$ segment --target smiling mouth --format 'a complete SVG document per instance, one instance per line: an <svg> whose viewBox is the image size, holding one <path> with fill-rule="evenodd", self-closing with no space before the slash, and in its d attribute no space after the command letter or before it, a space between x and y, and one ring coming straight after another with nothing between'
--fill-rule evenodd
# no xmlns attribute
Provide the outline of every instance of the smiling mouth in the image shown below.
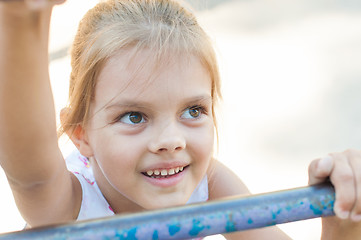
<svg viewBox="0 0 361 240"><path fill-rule="evenodd" d="M172 168L168 169L161 169L149 170L145 172L143 172L141 173L147 177L154 178L166 178L180 173L184 171L189 165L186 165L188 166Z"/></svg>

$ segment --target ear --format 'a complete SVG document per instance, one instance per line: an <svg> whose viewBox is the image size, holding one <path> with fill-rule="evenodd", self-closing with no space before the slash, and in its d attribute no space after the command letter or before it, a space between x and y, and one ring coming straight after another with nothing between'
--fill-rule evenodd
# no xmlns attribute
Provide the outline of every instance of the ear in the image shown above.
<svg viewBox="0 0 361 240"><path fill-rule="evenodd" d="M93 151L88 141L88 138L85 130L79 123L76 127L65 132L73 143L82 155L88 158L92 157L93 155ZM60 114L60 118L62 122L64 121L66 112L67 112L67 109L62 109Z"/></svg>
<svg viewBox="0 0 361 240"><path fill-rule="evenodd" d="M88 138L86 133L84 129L81 125L78 125L70 135L67 133L69 137L73 143L77 148L81 154L82 155L88 158L92 157L93 155L93 151L88 141Z"/></svg>

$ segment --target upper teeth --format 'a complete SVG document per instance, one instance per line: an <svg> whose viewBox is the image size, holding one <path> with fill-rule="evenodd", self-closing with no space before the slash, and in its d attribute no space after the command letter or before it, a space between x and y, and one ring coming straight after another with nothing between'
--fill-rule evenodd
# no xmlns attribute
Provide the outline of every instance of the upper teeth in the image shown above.
<svg viewBox="0 0 361 240"><path fill-rule="evenodd" d="M161 175L162 176L168 176L173 175L182 171L183 171L184 167L178 167L174 168L168 169L163 169L149 170L146 172L148 176L153 176L153 175L157 176Z"/></svg>

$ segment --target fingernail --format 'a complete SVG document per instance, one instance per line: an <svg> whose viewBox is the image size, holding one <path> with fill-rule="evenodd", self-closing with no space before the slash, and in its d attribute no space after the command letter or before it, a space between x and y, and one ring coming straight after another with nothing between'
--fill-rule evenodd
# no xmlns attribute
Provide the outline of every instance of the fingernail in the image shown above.
<svg viewBox="0 0 361 240"><path fill-rule="evenodd" d="M330 156L326 156L322 158L321 158L318 164L318 170L322 172L330 172L332 170L333 164L332 157Z"/></svg>
<svg viewBox="0 0 361 240"><path fill-rule="evenodd" d="M339 208L335 208L334 211L337 217L341 218L339 219L344 219L344 220L349 218L350 212L341 210Z"/></svg>
<svg viewBox="0 0 361 240"><path fill-rule="evenodd" d="M353 213L352 215L351 213L351 219L352 221L357 222L361 221L361 214L357 214Z"/></svg>
<svg viewBox="0 0 361 240"><path fill-rule="evenodd" d="M40 9L46 5L46 2L44 1L36 0L32 0L27 2L29 7L32 9L36 10Z"/></svg>
<svg viewBox="0 0 361 240"><path fill-rule="evenodd" d="M55 4L60 4L64 2L66 0L53 0L51 1Z"/></svg>

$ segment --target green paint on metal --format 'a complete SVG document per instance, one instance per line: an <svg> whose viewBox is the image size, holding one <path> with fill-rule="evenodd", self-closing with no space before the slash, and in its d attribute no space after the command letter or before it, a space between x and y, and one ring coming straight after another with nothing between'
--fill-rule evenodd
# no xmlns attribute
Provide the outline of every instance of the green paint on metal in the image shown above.
<svg viewBox="0 0 361 240"><path fill-rule="evenodd" d="M180 231L181 227L182 226L178 223L179 224L175 224L169 225L168 230L170 235L173 236L178 232Z"/></svg>
<svg viewBox="0 0 361 240"><path fill-rule="evenodd" d="M159 239L158 232L156 229L153 233L152 238L152 240L158 240Z"/></svg>
<svg viewBox="0 0 361 240"><path fill-rule="evenodd" d="M227 215L228 219L227 217L226 228L226 232L232 232L236 231L236 229L235 224L233 220L233 216L231 212L230 214Z"/></svg>
<svg viewBox="0 0 361 240"><path fill-rule="evenodd" d="M315 215L321 215L323 211L322 210L320 207L321 206L310 205L310 209L312 210Z"/></svg>
<svg viewBox="0 0 361 240"><path fill-rule="evenodd" d="M190 236L197 236L205 227L201 222L201 221L197 219L193 219L193 223L192 228L189 233Z"/></svg>

